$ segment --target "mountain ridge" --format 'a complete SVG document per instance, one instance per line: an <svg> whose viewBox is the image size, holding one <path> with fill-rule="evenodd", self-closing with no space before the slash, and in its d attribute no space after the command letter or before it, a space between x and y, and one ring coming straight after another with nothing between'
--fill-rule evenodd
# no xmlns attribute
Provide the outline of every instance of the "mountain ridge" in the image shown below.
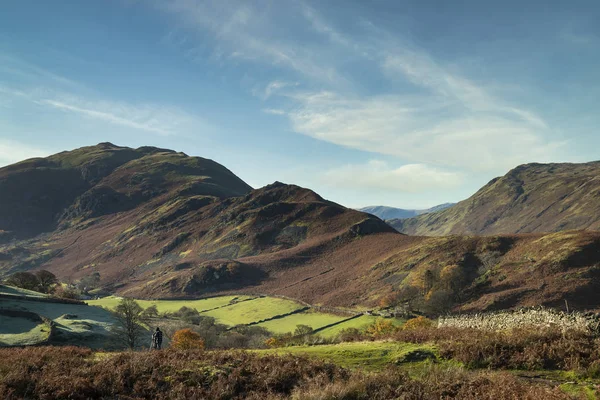
<svg viewBox="0 0 600 400"><path fill-rule="evenodd" d="M310 189L279 182L254 190L227 169L210 160L155 148L127 149L106 143L40 159L29 160L0 170L0 188L12 184L17 192L0 191L0 203L9 205L0 219L0 231L7 232L18 220L6 218L14 212L50 205L50 212L34 214L24 223L39 228L51 215L49 229L14 234L0 245L0 275L47 268L65 282L94 279L94 285L109 293L140 298L189 298L236 293L282 295L317 304L336 306L376 306L386 298L418 293L422 302L449 310L486 310L531 305L560 305L566 298L573 307L600 308L600 303L590 294L600 290L600 233L571 231L547 234L429 237L403 235L374 215L350 209L325 199ZM49 171L73 180L48 180L45 187L29 189ZM37 179L14 182L31 174ZM60 191L71 183L75 189ZM430 215L446 213L457 206Z"/></svg>
<svg viewBox="0 0 600 400"><path fill-rule="evenodd" d="M547 164L535 163L520 165L501 177L494 178L471 197L445 210L408 219L388 221L391 225L401 232L414 235L441 236L451 234L503 234L545 232L553 232L576 229L600 230L600 161L585 163L553 163Z"/></svg>

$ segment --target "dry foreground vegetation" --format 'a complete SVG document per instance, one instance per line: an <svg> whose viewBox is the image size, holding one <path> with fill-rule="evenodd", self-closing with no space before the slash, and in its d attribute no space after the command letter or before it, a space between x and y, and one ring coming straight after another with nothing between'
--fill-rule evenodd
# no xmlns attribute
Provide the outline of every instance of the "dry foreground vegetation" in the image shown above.
<svg viewBox="0 0 600 400"><path fill-rule="evenodd" d="M536 329L516 328L500 331L435 325L431 320L419 316L408 321L400 328L381 318L366 330L347 329L326 344L310 345L310 333L301 331L294 341L269 344L273 347L267 350L204 350L201 336L184 330L169 348L158 351L96 352L89 349L72 347L33 347L0 349L0 399L114 399L178 399L182 398L231 399L394 399L548 399L597 398L600 379L600 339L592 330L562 328L558 326L540 326Z"/></svg>

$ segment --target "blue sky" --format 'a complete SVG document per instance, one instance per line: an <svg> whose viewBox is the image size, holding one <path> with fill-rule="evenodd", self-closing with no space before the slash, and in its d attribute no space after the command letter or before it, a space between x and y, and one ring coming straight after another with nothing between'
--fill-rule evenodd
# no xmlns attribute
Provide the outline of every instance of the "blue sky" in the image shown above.
<svg viewBox="0 0 600 400"><path fill-rule="evenodd" d="M327 198L352 207L380 204L408 208L423 208L468 197L488 181L525 162L580 162L600 159L600 3L596 1L396 1L372 0L288 1L172 0L34 1L5 1L0 8L0 165L105 141L127 146L155 145L213 159L223 164L255 188L277 180L309 187Z"/></svg>

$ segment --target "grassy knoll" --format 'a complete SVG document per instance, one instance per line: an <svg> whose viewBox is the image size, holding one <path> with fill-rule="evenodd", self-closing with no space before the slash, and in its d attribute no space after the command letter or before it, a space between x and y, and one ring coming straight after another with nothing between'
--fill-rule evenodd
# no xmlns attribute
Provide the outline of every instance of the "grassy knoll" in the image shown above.
<svg viewBox="0 0 600 400"><path fill-rule="evenodd" d="M304 306L293 301L278 298L265 297L243 302L218 309L206 312L201 315L213 317L219 323L231 326L241 324L247 324L271 318L275 316L289 313L304 307Z"/></svg>
<svg viewBox="0 0 600 400"><path fill-rule="evenodd" d="M297 346L280 348L265 350L258 350L259 353L285 355L285 354L298 355L303 355L329 361L341 366L355 369L374 370L380 370L390 365L399 363L406 355L414 351L437 352L435 346L428 344L417 344L386 341L372 342L352 342L328 345L306 346Z"/></svg>
<svg viewBox="0 0 600 400"><path fill-rule="evenodd" d="M183 306L191 308L194 308L200 312L224 306L236 301L245 300L251 298L251 296L245 296L222 296L197 300L136 300L142 308L147 308L155 304L159 312L173 312L178 311ZM96 300L87 301L88 304L105 308L112 309L116 307L122 298L115 296L111 296Z"/></svg>
<svg viewBox="0 0 600 400"><path fill-rule="evenodd" d="M37 323L27 318L5 316L0 314L0 344L8 346L17 346L32 345L43 342L48 338L50 331L50 327L44 322Z"/></svg>
<svg viewBox="0 0 600 400"><path fill-rule="evenodd" d="M53 320L56 325L56 336L53 340L59 343L65 343L77 345L82 345L94 348L105 347L110 328L114 321L110 312L101 308L75 304L66 304L24 300L13 300L1 299L0 308L11 310L29 311ZM40 332L44 327L36 327L27 332L22 332L17 335L8 332L8 324L0 323L0 333L3 337L0 341L8 345L19 344L14 341L25 341L35 343L39 342L39 338L45 332Z"/></svg>
<svg viewBox="0 0 600 400"><path fill-rule="evenodd" d="M309 311L294 314L278 319L273 320L258 324L258 326L264 327L270 331L278 334L292 332L294 331L297 325L306 325L311 327L315 330L328 325L344 320L348 317Z"/></svg>

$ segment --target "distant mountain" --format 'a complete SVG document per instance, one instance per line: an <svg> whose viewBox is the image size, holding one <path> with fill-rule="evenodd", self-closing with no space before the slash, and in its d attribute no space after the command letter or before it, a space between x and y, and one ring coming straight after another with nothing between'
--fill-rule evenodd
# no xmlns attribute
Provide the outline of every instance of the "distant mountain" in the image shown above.
<svg viewBox="0 0 600 400"><path fill-rule="evenodd" d="M404 219L414 217L423 214L439 211L453 206L456 203L446 203L427 209L422 209L418 210L412 209L404 209L385 206L370 206L358 209L360 211L369 213L378 217L384 220L399 219Z"/></svg>
<svg viewBox="0 0 600 400"><path fill-rule="evenodd" d="M600 230L600 161L580 164L569 163L557 164L530 164L522 165L508 172L505 176L494 179L472 196L450 208L434 213L417 216L413 218L388 221L391 225L401 232L412 235L485 234L504 234L538 232L552 232L575 229Z"/></svg>

